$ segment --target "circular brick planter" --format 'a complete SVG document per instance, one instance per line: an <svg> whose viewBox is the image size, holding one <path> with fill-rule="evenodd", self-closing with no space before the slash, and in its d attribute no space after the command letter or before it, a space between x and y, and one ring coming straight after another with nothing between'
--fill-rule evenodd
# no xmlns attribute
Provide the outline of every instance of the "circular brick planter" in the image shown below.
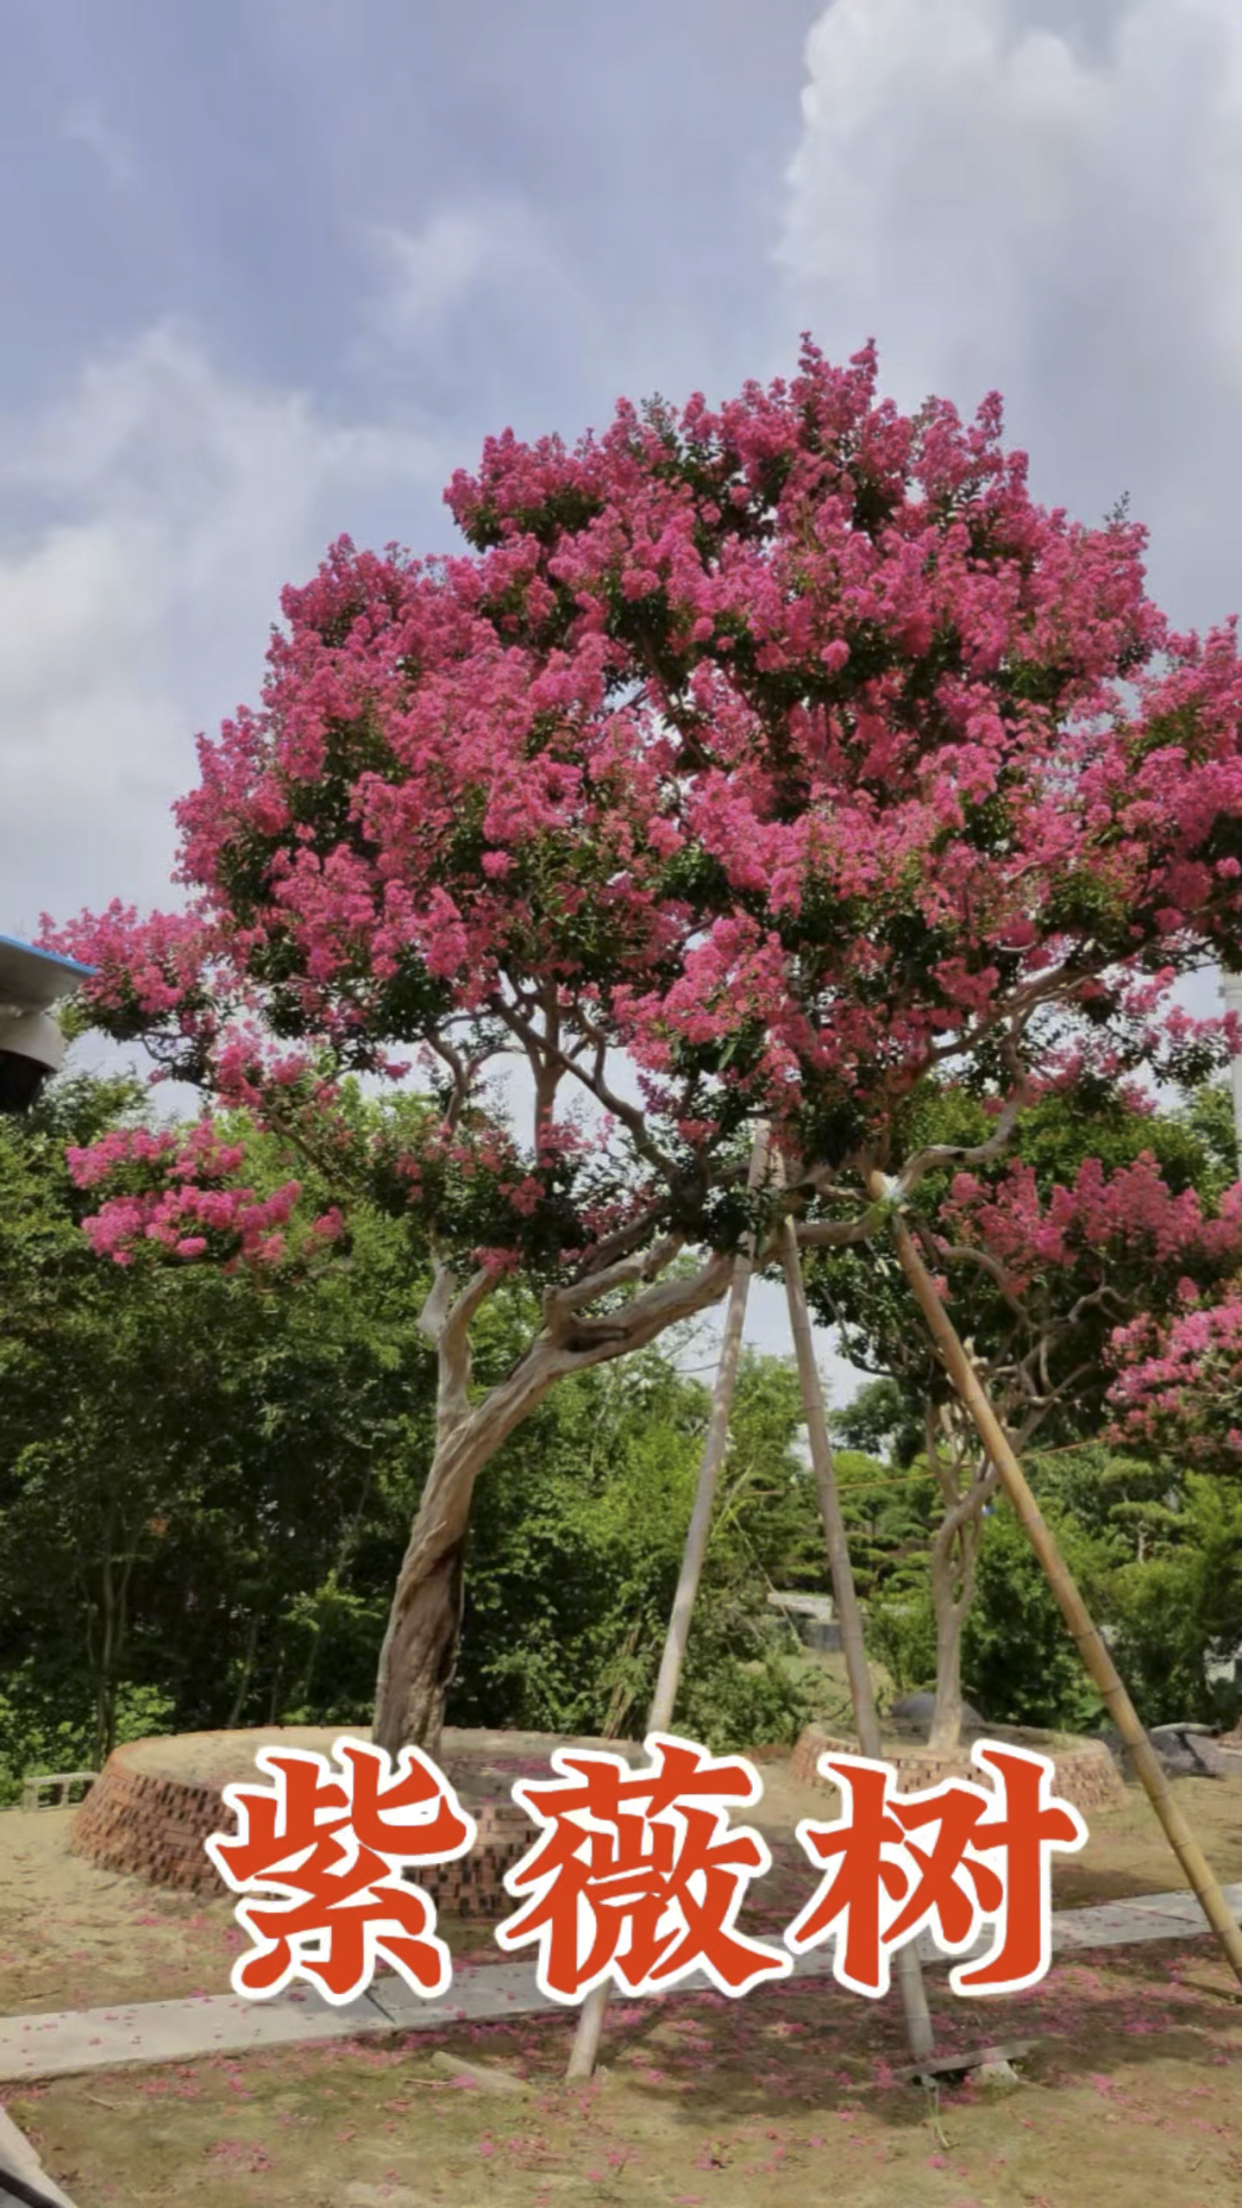
<svg viewBox="0 0 1242 2208"><path fill-rule="evenodd" d="M980 1737L1048 1754L1055 1766L1054 1793L1087 1816L1125 1803L1125 1783L1106 1745L1100 1741L1007 1726L992 1726ZM971 1762L969 1740L955 1752L933 1752L920 1742L889 1737L884 1740L884 1758L897 1768L899 1792L921 1791L935 1787L945 1779L965 1779L990 1787L989 1775ZM837 1794L839 1790L817 1770L818 1759L825 1754L859 1754L857 1743L813 1726L803 1730L789 1760L789 1775L801 1784L815 1786L826 1793Z"/></svg>
<svg viewBox="0 0 1242 2208"><path fill-rule="evenodd" d="M276 1728L143 1739L116 1749L73 1820L70 1850L106 1868L205 1896L224 1896L228 1891L205 1852L203 1842L214 1833L236 1831L236 1821L223 1799L223 1787L232 1782L270 1783L254 1762L258 1748L284 1746L328 1754L338 1738L370 1739L369 1733L357 1728ZM445 1730L439 1763L478 1826L478 1839L469 1854L451 1863L417 1870L417 1883L441 1910L463 1919L494 1921L514 1907L502 1884L505 1875L530 1848L537 1828L511 1798L512 1783L522 1777L552 1777L551 1751L569 1745L606 1748L615 1753L638 1753L619 1742L566 1741L555 1736Z"/></svg>

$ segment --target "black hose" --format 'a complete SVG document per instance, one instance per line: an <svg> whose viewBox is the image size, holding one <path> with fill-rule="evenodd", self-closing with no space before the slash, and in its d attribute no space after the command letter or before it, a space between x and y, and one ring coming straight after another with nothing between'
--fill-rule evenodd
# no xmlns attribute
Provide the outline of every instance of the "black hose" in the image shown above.
<svg viewBox="0 0 1242 2208"><path fill-rule="evenodd" d="M0 2195L6 2194L24 2204L24 2208L62 2208L62 2204L17 2175L6 2170L0 2169Z"/></svg>

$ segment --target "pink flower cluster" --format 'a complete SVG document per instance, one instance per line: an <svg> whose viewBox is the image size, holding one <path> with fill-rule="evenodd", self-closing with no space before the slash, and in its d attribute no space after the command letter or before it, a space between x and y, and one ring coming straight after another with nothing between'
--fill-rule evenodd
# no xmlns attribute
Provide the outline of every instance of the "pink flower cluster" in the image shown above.
<svg viewBox="0 0 1242 2208"><path fill-rule="evenodd" d="M1242 1183L1225 1192L1216 1216L1206 1216L1193 1188L1175 1194L1165 1182L1154 1154L1145 1151L1134 1163L1107 1173L1097 1158L1084 1161L1070 1185L1057 1185L1041 1197L1034 1169L1018 1160L1007 1165L990 1183L967 1172L956 1175L940 1214L948 1236L981 1249L1002 1262L1016 1286L1023 1289L1048 1269L1075 1269L1098 1278L1121 1259L1150 1268L1200 1264L1218 1271L1242 1259Z"/></svg>
<svg viewBox="0 0 1242 2208"><path fill-rule="evenodd" d="M59 929L44 915L42 922L42 946L72 957L80 954L70 946L90 943L89 961L98 971L89 991L91 1002L100 1013L131 1014L154 1024L169 1013L179 1013L201 990L210 953L210 933L193 914L153 914L140 918L136 908L114 900L98 918L83 914L77 922Z"/></svg>
<svg viewBox="0 0 1242 2208"><path fill-rule="evenodd" d="M136 1192L112 1195L84 1225L94 1250L122 1265L131 1263L136 1247L152 1243L182 1259L198 1258L214 1248L229 1262L278 1263L285 1251L284 1232L301 1194L301 1184L291 1180L265 1198L246 1186L228 1185L245 1157L242 1144L223 1141L210 1121L202 1121L186 1132L152 1134L144 1130L114 1130L88 1149L71 1149L68 1154L72 1175L78 1187L95 1187L127 1168L138 1166L155 1183ZM341 1232L340 1212L332 1211L316 1222L314 1231L331 1240Z"/></svg>
<svg viewBox="0 0 1242 2208"><path fill-rule="evenodd" d="M1144 1315L1115 1334L1111 1354L1119 1373L1110 1391L1117 1437L1142 1444L1171 1446L1201 1462L1219 1461L1235 1465L1242 1457L1242 1287L1235 1283L1219 1301L1189 1310L1163 1326Z"/></svg>
<svg viewBox="0 0 1242 2208"><path fill-rule="evenodd" d="M1214 1213L1206 1213L1194 1190L1171 1191L1151 1153L1145 1153L1131 1164L1107 1174L1097 1159L1086 1160L1071 1185L1058 1185L1042 1196L1030 1167L1017 1161L1006 1166L990 1181L959 1173L941 1210L941 1223L949 1240L979 1249L1001 1264L1010 1292L1026 1299L1032 1314L1051 1297L1060 1307L1106 1284L1111 1295L1140 1310L1128 1323L1104 1331L1103 1356L1115 1375L1108 1392L1115 1439L1143 1446L1171 1446L1194 1457L1234 1459L1242 1445L1242 1182L1225 1190Z"/></svg>
<svg viewBox="0 0 1242 2208"><path fill-rule="evenodd" d="M102 1025L169 1045L209 1092L261 1112L283 1078L297 1084L321 1051L372 1070L451 1023L468 1046L503 1013L554 1003L561 1050L626 1049L642 1071L656 1139L709 1153L723 1086L741 1084L780 1140L847 1111L878 1146L909 1088L937 1068L982 1063L1001 1023L1020 1014L1037 1079L1075 1047L1121 1080L1162 1050L1224 1049L1221 1029L1181 1035L1163 1007L1177 973L1211 956L1242 964L1242 675L1232 623L1203 639L1174 635L1144 589L1144 532L1122 521L1088 529L1030 499L1025 456L1002 449L1000 400L991 396L968 425L942 400L907 418L879 395L873 350L835 369L806 341L797 374L718 406L618 410L610 427L575 446L499 436L446 493L470 551L434 563L337 542L310 583L284 593L261 703L199 743L199 786L176 807L187 914L143 921L118 906L44 938L101 968L85 993ZM1018 1242L1053 1253L1097 1225L1114 1234L1121 1196L1085 1183L1036 1219L1022 1181L1007 1186ZM538 1158L504 1162L516 1230L539 1198ZM245 1033L270 1018L289 1050L286 1074ZM1140 1179L1124 1202L1149 1201L1145 1235L1181 1233ZM1123 985L1101 1026L1077 1018L1107 976Z"/></svg>

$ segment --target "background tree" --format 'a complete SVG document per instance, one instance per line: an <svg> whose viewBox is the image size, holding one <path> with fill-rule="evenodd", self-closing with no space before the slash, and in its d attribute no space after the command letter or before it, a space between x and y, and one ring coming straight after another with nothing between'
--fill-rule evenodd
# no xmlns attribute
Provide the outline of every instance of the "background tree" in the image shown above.
<svg viewBox="0 0 1242 2208"><path fill-rule="evenodd" d="M641 1727L655 1684L697 1477L711 1398L653 1348L617 1368L572 1377L513 1435L483 1476L467 1557L467 1630L449 1711L453 1721L625 1738ZM786 1656L788 1633L766 1603L774 1584L787 1584L796 1558L817 1551L817 1582L824 1580L823 1547L810 1480L793 1442L802 1418L796 1378L788 1364L752 1354L742 1360L727 1456L679 1698L680 1720L715 1749L793 1738L807 1712Z"/></svg>
<svg viewBox="0 0 1242 2208"><path fill-rule="evenodd" d="M988 1108L989 1138L957 1159L967 1169L1003 1150L1020 1109L1057 1082L1190 1075L1224 1055L1221 1033L1166 1011L1172 980L1210 957L1242 961L1242 689L1233 630L1176 637L1143 590L1143 532L1118 515L1090 530L1031 502L1023 456L1003 452L998 398L968 427L940 400L906 419L877 395L874 351L835 371L807 341L796 376L712 408L621 405L609 431L576 447L499 437L447 494L470 556L428 564L336 546L313 583L285 594L262 703L202 746L200 787L178 807L186 911L143 921L119 908L50 936L97 966L92 1015L217 1101L248 1104L324 1174L338 1155L332 1088L340 1068L386 1073L412 1045L435 1083L436 1123L386 1162L417 1208L436 1268L422 1322L438 1354L436 1443L380 1652L376 1738L435 1744L456 1659L471 1495L478 1473L556 1381L639 1348L721 1295L753 1212L773 1255L776 1215L790 1212L803 1248L866 1240L945 1157L903 1144L898 1115L929 1075L956 1080ZM293 1193L250 1201L205 1133L192 1144L108 1149L125 1193L102 1201L96 1243L123 1256L152 1239L183 1255L274 1262ZM508 1269L540 1298L540 1321L510 1371L485 1393L471 1393L470 1331ZM534 1097L521 1141L482 1085L504 1052L524 1059ZM765 1117L784 1168L784 1192L745 1199L751 1127ZM617 1084L624 1054L642 1070L641 1105Z"/></svg>
<svg viewBox="0 0 1242 2208"><path fill-rule="evenodd" d="M122 1729L270 1721L311 1688L310 1668L326 1634L307 1635L311 1617L339 1639L352 1628L339 1590L357 1544L380 1541L388 1578L400 1553L401 1521L384 1523L410 1463L423 1463L433 1414L429 1374L410 1337L406 1308L428 1274L406 1224L359 1212L348 1270L322 1264L321 1245L274 1277L190 1265L100 1267L80 1227L91 1200L75 1186L65 1155L108 1134L144 1132L143 1091L130 1082L75 1079L55 1083L27 1118L0 1120L0 1380L5 1408L0 1445L0 1762L11 1772L42 1760L61 1723L77 1743L72 1760L99 1764ZM271 1144L237 1120L227 1131L239 1138L258 1201L272 1180Z"/></svg>
<svg viewBox="0 0 1242 2208"><path fill-rule="evenodd" d="M832 1433L851 1450L867 1452L882 1462L905 1467L918 1452L923 1438L922 1402L912 1399L909 1389L895 1373L882 1372L865 1381L847 1404L830 1414ZM870 1345L858 1341L864 1355Z"/></svg>
<svg viewBox="0 0 1242 2208"><path fill-rule="evenodd" d="M427 1464L434 1409L430 1374L407 1320L428 1279L414 1221L355 1204L348 1263L316 1261L258 1275L193 1265L100 1267L80 1230L87 1199L72 1181L64 1151L141 1120L142 1091L129 1082L57 1083L30 1118L0 1123L0 1276L6 1319L0 1350L7 1413L0 1435L0 1800L14 1795L26 1770L96 1766L116 1740L144 1732L269 1723L356 1724L371 1717L375 1650ZM542 1405L489 1466L468 1560L471 1634L449 1713L453 1722L622 1733L649 1694L701 1450L707 1391L653 1350L625 1370L588 1371ZM805 1705L765 1594L808 1551L822 1580L810 1486L794 1445L801 1407L791 1367L757 1356L743 1364L726 1475L686 1677L687 1705L704 1738L725 1746L796 1734ZM531 1322L518 1285L506 1283L479 1319L481 1385L504 1373ZM281 1178L273 1144L234 1118L257 1201ZM353 1102L361 1120L409 1117L400 1098L379 1106Z"/></svg>
<svg viewBox="0 0 1242 2208"><path fill-rule="evenodd" d="M1144 1097L1087 1084L1047 1096L1017 1118L1011 1152L974 1171L930 1173L921 1189L917 1231L995 1403L1021 1450L1093 1435L1105 1424L1111 1337L1136 1312L1173 1312L1230 1276L1242 1254L1242 1191L1221 1155L1215 1105L1198 1101L1160 1113ZM931 1533L930 1590L935 1629L933 1746L954 1748L961 1732L963 1636L974 1597L986 1506L999 1481L930 1343L911 1332L905 1287L893 1262L842 1252L813 1261L809 1291L823 1319L841 1326L848 1355L886 1375L856 1413L860 1422L903 1434L907 1465L922 1464L940 1493L940 1511ZM984 1140L987 1115L969 1096L932 1088L910 1102L919 1142L936 1136L943 1147ZM923 1426L921 1450L912 1446L919 1417Z"/></svg>

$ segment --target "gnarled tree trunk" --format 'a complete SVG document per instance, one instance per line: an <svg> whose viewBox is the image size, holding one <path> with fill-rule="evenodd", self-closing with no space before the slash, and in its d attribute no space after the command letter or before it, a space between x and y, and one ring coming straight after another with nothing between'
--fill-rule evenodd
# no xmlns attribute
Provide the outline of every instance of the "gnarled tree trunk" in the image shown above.
<svg viewBox="0 0 1242 2208"><path fill-rule="evenodd" d="M463 1605L463 1565L475 1482L506 1439L560 1377L644 1347L670 1326L721 1298L731 1277L732 1258L713 1257L691 1276L660 1281L682 1245L670 1237L648 1252L606 1267L568 1289L547 1292L542 1329L509 1374L478 1403L470 1404L470 1322L496 1285L497 1275L480 1271L460 1294L452 1272L443 1265L418 1323L436 1344L439 1368L434 1457L395 1588L378 1669L372 1740L394 1756L404 1744L418 1745L436 1759L457 1658ZM650 1283L630 1300L603 1315L589 1316L585 1306L626 1285Z"/></svg>
<svg viewBox="0 0 1242 2208"><path fill-rule="evenodd" d="M463 1604L464 1533L438 1554L417 1520L395 1592L378 1680L373 1740L395 1758L403 1744L416 1744L438 1758L447 1700L455 1673Z"/></svg>

